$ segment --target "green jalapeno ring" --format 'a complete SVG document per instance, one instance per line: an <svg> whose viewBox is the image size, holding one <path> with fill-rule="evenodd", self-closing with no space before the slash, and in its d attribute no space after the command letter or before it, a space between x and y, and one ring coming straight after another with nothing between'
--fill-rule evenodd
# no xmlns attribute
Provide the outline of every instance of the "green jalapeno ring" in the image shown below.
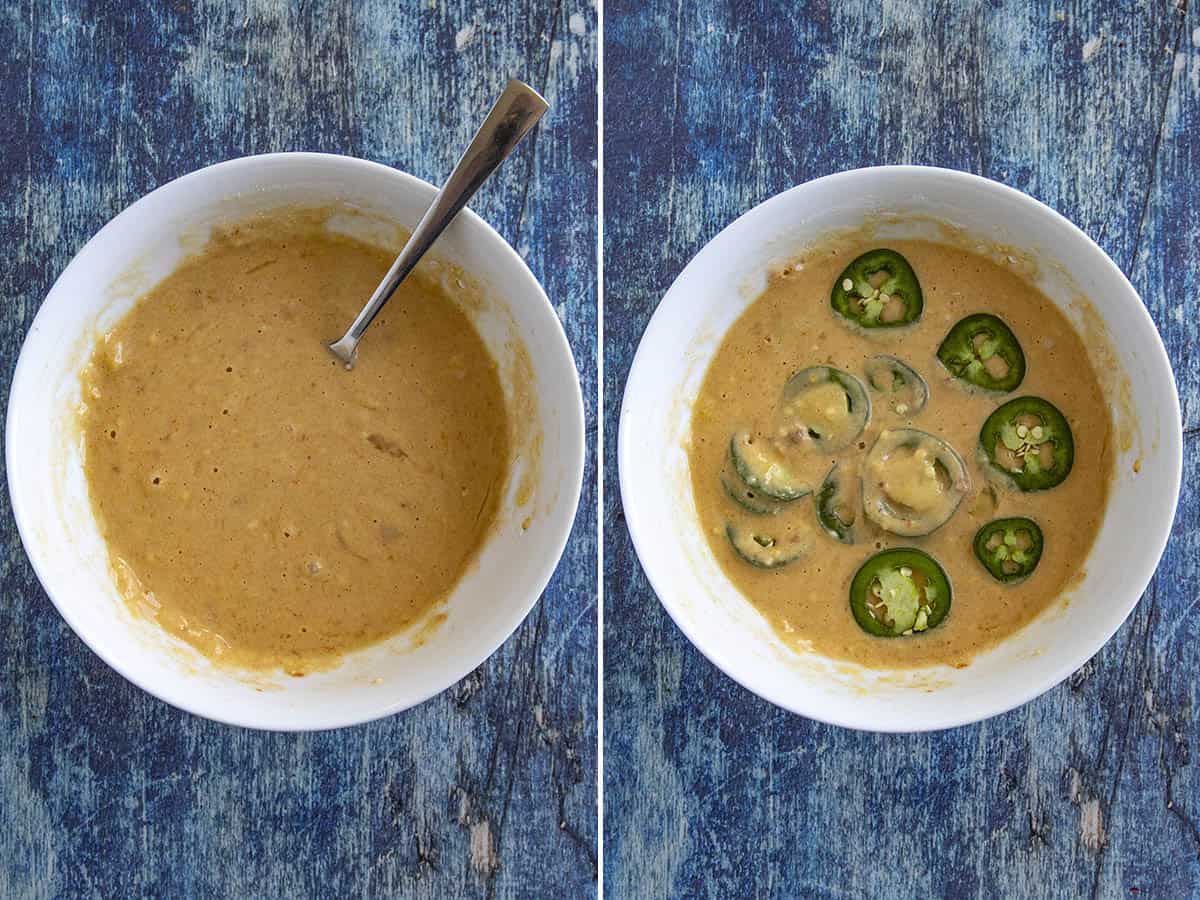
<svg viewBox="0 0 1200 900"><path fill-rule="evenodd" d="M910 636L938 626L949 612L952 600L952 588L948 577L938 562L921 550L914 548L894 548L877 553L864 562L851 581L849 600L851 611L860 628L872 635L882 637Z"/></svg>
<svg viewBox="0 0 1200 900"><path fill-rule="evenodd" d="M877 248L860 255L849 264L834 284L831 296L831 304L835 312L852 323L868 329L901 327L912 324L920 318L923 310L923 295L918 278L908 261L898 252L884 248ZM902 313L894 318L885 320L884 315L892 300L898 298L902 306ZM882 282L874 283L881 272L888 276Z"/></svg>
<svg viewBox="0 0 1200 900"><path fill-rule="evenodd" d="M1073 436L1068 421L1057 408L1041 397L1023 396L1009 401L997 408L985 421L980 432L980 446L987 463L997 472L1006 477L1021 491L1030 492L1051 489L1066 479L1072 469L1074 456ZM1042 450L1045 445L1051 446L1050 465L1046 465ZM1004 464L1003 459L1008 457L1015 463L1019 463L1019 468ZM1034 420L1037 424L1031 425L1020 419Z"/></svg>
<svg viewBox="0 0 1200 900"><path fill-rule="evenodd" d="M1011 392L1022 383L1026 370L1025 357L1019 341L1006 323L991 313L975 313L964 318L955 324L939 346L937 356L944 367L958 379L982 389L999 392ZM992 359L1002 360L1006 368L1003 375L994 375L987 366Z"/></svg>
<svg viewBox="0 0 1200 900"><path fill-rule="evenodd" d="M1031 575L1040 561L1044 546L1043 533L1037 523L1025 517L1013 517L994 520L982 526L976 534L973 543L975 556L993 578L1005 584L1013 584L1023 581Z"/></svg>

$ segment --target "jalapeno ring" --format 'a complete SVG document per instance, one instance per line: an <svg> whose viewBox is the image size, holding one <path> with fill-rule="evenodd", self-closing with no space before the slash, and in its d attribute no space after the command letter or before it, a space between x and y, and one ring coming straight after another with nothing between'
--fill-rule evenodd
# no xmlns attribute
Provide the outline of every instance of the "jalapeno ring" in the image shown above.
<svg viewBox="0 0 1200 900"><path fill-rule="evenodd" d="M724 467L721 473L720 479L727 496L743 509L753 515L774 515L783 509L786 503L772 498L766 494L748 485L733 471L729 471L729 467Z"/></svg>
<svg viewBox="0 0 1200 900"><path fill-rule="evenodd" d="M779 539L774 536L757 531L741 528L731 522L726 524L726 535L735 553L744 561L758 568L770 570L781 568L801 558L808 549L804 541Z"/></svg>
<svg viewBox="0 0 1200 900"><path fill-rule="evenodd" d="M911 636L935 627L940 624L949 612L952 600L951 584L940 564L929 555L915 548L896 548L883 551L869 558L859 569L851 583L849 599L850 607L856 621L863 630L873 635L883 637Z"/></svg>
<svg viewBox="0 0 1200 900"><path fill-rule="evenodd" d="M973 543L975 556L993 578L1005 584L1013 584L1023 581L1033 573L1040 561L1044 545L1043 533L1037 523L1023 516L994 520L981 527L976 534Z"/></svg>
<svg viewBox="0 0 1200 900"><path fill-rule="evenodd" d="M783 389L778 415L778 429L790 440L800 445L810 444L824 453L842 449L859 437L869 421L871 412L870 399L863 384L851 374L829 366L814 366L800 370L791 376Z"/></svg>
<svg viewBox="0 0 1200 900"><path fill-rule="evenodd" d="M877 248L861 255L850 263L835 282L831 296L831 304L835 312L853 324L868 329L902 327L916 322L923 312L923 295L919 281L909 262L898 252L884 248Z"/></svg>
<svg viewBox="0 0 1200 900"><path fill-rule="evenodd" d="M937 355L943 366L957 378L979 388L999 392L1011 392L1022 383L1026 369L1026 361L1021 345L1008 325L997 316L987 313L977 313L965 317L953 326L938 348Z"/></svg>
<svg viewBox="0 0 1200 900"><path fill-rule="evenodd" d="M1057 486L1069 475L1073 465L1074 453L1073 435L1066 419L1056 407L1040 397L1025 396L1008 401L993 412L984 423L980 432L980 446L986 460L995 471L1007 477L1019 490L1027 492L1046 490Z"/></svg>
<svg viewBox="0 0 1200 900"><path fill-rule="evenodd" d="M781 455L761 439L755 437L749 430L739 430L732 435L730 443L730 458L735 472L744 484L771 499L785 502L797 499L811 493L811 486L793 472Z"/></svg>
<svg viewBox="0 0 1200 900"><path fill-rule="evenodd" d="M881 354L870 358L863 367L867 383L871 389L888 397L890 409L898 415L910 418L921 412L927 403L928 389L926 382L918 372L898 357Z"/></svg>
<svg viewBox="0 0 1200 900"><path fill-rule="evenodd" d="M933 435L915 429L901 428L882 431L864 460L862 479L863 506L866 517L885 531L905 537L923 536L939 528L953 516L970 487L969 474L960 456L947 442Z"/></svg>
<svg viewBox="0 0 1200 900"><path fill-rule="evenodd" d="M835 540L848 544L856 543L859 521L858 511L861 507L861 490L857 478L841 473L838 463L834 463L815 495L814 509L818 523L822 530Z"/></svg>

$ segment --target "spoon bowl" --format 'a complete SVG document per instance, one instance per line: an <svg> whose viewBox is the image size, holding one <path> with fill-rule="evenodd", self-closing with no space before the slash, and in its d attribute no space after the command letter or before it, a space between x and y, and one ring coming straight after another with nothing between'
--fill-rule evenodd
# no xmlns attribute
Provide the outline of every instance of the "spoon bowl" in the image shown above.
<svg viewBox="0 0 1200 900"><path fill-rule="evenodd" d="M514 78L508 85L477 132L470 145L437 195L379 285L342 338L328 345L331 352L349 368L354 364L358 344L369 326L400 284L483 183L503 162L548 109L546 101L528 85Z"/></svg>

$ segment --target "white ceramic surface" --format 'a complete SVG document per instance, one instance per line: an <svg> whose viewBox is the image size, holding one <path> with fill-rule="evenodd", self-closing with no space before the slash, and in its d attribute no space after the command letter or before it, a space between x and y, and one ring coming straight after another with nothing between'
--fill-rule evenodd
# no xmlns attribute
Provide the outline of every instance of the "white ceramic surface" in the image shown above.
<svg viewBox="0 0 1200 900"><path fill-rule="evenodd" d="M618 451L622 500L636 550L660 601L684 633L714 664L752 691L786 709L829 723L880 731L921 731L955 726L997 714L1032 699L1063 680L1099 650L1131 612L1151 578L1168 538L1179 491L1182 449L1178 395L1161 339L1136 292L1113 262L1080 230L1040 202L995 182L959 172L923 167L883 167L845 172L812 181L771 198L732 223L698 253L666 293L642 338L626 387L621 413ZM878 238L936 236L938 219L986 245L1006 245L1038 262L1038 286L1078 324L1081 313L1069 303L1087 296L1109 334L1131 389L1130 408L1139 411L1133 447L1119 454L1108 515L1087 562L1083 585L1024 629L960 671L942 666L906 672L879 672L789 649L722 573L700 529L691 492L685 446L690 437L690 409L710 361L728 327L764 287L766 272L830 233L876 223ZM1132 464L1141 456L1140 474Z"/></svg>
<svg viewBox="0 0 1200 900"><path fill-rule="evenodd" d="M71 414L79 399L78 373L88 355L92 338L203 242L211 226L284 205L349 204L357 213L337 219L334 226L373 242L394 238L397 225L411 230L435 195L432 185L384 166L347 157L296 153L242 158L194 172L153 191L113 219L79 252L52 288L28 334L14 375L6 428L7 472L15 515L25 548L43 586L71 627L96 653L128 679L175 706L221 721L266 729L299 730L331 728L361 722L409 708L453 684L492 654L530 611L555 568L572 526L581 486L584 446L583 413L578 376L561 324L543 291L520 257L479 216L464 210L435 246L432 257L457 265L482 285L486 299L475 321L497 362L506 391L512 390L518 359L513 348L523 346L531 366L543 444L530 501L518 506L516 484L530 457L520 457L499 517L499 526L442 610L447 621L433 629L416 628L351 656L337 669L304 677L237 675L215 668L191 648L129 612L116 592L89 503Z"/></svg>

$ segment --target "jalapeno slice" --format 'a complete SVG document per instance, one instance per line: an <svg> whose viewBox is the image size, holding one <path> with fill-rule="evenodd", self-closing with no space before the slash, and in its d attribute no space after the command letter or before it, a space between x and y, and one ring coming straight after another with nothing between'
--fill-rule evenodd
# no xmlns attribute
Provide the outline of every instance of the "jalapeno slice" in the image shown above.
<svg viewBox="0 0 1200 900"><path fill-rule="evenodd" d="M735 472L723 470L720 477L722 485L728 496L743 509L753 515L773 515L779 512L785 505L783 501L774 500L769 496L746 484Z"/></svg>
<svg viewBox="0 0 1200 900"><path fill-rule="evenodd" d="M1043 534L1037 523L1023 516L995 520L986 524L976 533L973 544L976 557L994 579L1006 584L1022 582L1034 572L1041 558L1044 544Z"/></svg>
<svg viewBox="0 0 1200 900"><path fill-rule="evenodd" d="M796 372L785 384L777 416L779 433L786 439L800 446L811 446L823 452L837 451L849 445L863 432L870 418L870 401L864 385L853 375L829 366L814 366Z"/></svg>
<svg viewBox="0 0 1200 900"><path fill-rule="evenodd" d="M920 318L923 308L923 295L918 278L908 261L898 252L883 247L864 253L851 262L838 278L832 290L831 303L834 311L852 323L868 329L899 327L911 324Z"/></svg>
<svg viewBox="0 0 1200 900"><path fill-rule="evenodd" d="M867 382L871 389L885 396L890 409L898 415L909 417L916 415L925 407L928 397L928 388L924 379L911 367L901 360L893 356L882 354L870 358L864 366Z"/></svg>
<svg viewBox="0 0 1200 900"><path fill-rule="evenodd" d="M766 441L755 436L747 430L740 430L732 436L730 444L730 457L734 470L745 485L774 500L791 501L811 493L811 486L793 472L781 455Z"/></svg>
<svg viewBox="0 0 1200 900"><path fill-rule="evenodd" d="M863 504L866 517L885 531L907 537L927 535L943 525L955 512L970 488L970 479L962 459L950 445L936 436L914 429L901 428L882 431L865 458L862 479Z"/></svg>
<svg viewBox="0 0 1200 900"><path fill-rule="evenodd" d="M1067 420L1055 406L1040 397L1026 396L1008 401L993 412L984 423L980 432L980 446L985 457L994 470L1008 477L1017 488L1026 492L1046 490L1058 486L1069 474L1073 465L1074 449L1073 436Z"/></svg>
<svg viewBox="0 0 1200 900"><path fill-rule="evenodd" d="M807 544L801 539L774 536L758 530L741 528L733 523L726 523L726 535L736 554L744 561L758 568L765 569L776 569L781 568L801 558L808 549Z"/></svg>
<svg viewBox="0 0 1200 900"><path fill-rule="evenodd" d="M849 597L850 607L856 621L863 630L873 635L883 637L909 636L936 627L946 616L951 606L952 594L950 582L944 570L931 556L916 548L897 548L881 552L869 558L860 568L852 580Z"/></svg>
<svg viewBox="0 0 1200 900"><path fill-rule="evenodd" d="M1014 391L1022 382L1026 368L1025 356L1018 340L1006 323L996 316L988 313L978 313L967 316L954 325L938 348L937 355L942 364L957 378L982 389L1000 392Z"/></svg>
<svg viewBox="0 0 1200 900"><path fill-rule="evenodd" d="M835 540L849 545L857 541L858 510L861 506L859 480L839 468L836 462L831 468L816 493L814 506L817 520L822 530Z"/></svg>

